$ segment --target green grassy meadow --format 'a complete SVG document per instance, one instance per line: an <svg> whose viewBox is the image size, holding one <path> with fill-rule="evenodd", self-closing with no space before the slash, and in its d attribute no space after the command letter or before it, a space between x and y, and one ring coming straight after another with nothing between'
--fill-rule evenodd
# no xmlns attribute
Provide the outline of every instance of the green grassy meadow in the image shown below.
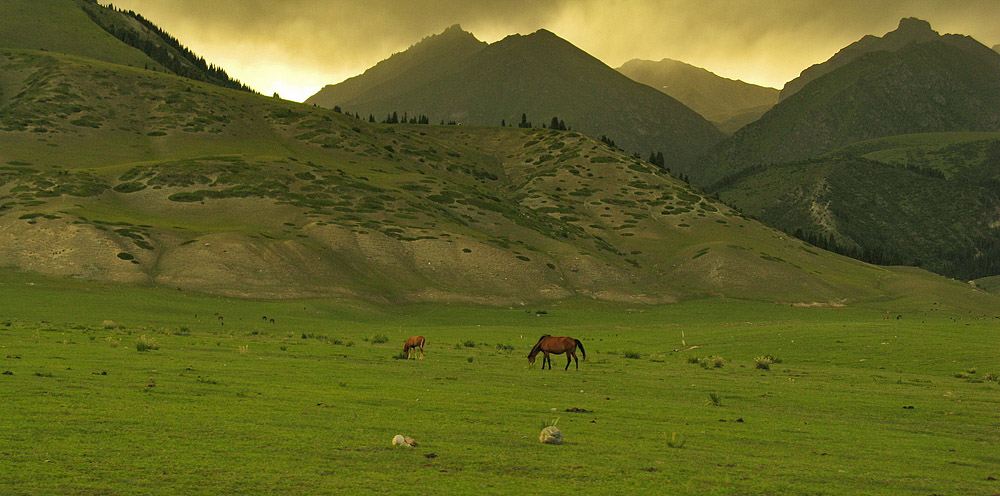
<svg viewBox="0 0 1000 496"><path fill-rule="evenodd" d="M993 494L999 492L1000 386L996 380L1000 318L950 294L920 296L840 308L809 308L720 298L660 306L625 305L581 300L511 308L427 305L395 306L352 300L251 301L193 294L176 290L82 282L0 270L0 480L3 494L316 494L339 493L426 494L636 494L892 494ZM570 335L584 342L588 354L578 370L563 371L565 357L553 356L553 371L527 367L526 353L541 334ZM407 335L427 337L425 360L395 360ZM567 442L558 447L538 443L543 423L557 420ZM409 449L389 445L396 433L415 438L421 445ZM766 371L755 367L755 358L766 354L781 359ZM722 368L689 363L689 359L722 356ZM138 352L140 340L158 348Z"/></svg>

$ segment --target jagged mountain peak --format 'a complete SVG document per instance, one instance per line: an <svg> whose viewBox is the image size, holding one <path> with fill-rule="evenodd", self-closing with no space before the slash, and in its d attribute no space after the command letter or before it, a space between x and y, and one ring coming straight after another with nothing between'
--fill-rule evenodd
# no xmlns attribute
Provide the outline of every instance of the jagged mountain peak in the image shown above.
<svg viewBox="0 0 1000 496"><path fill-rule="evenodd" d="M825 62L811 66L803 71L800 76L786 83L780 94L780 99L784 100L798 91L807 84L823 75L843 66L868 53L879 51L896 51L912 44L928 42L941 38L941 34L932 29L929 22L913 17L901 18L896 29L887 33L881 37L869 34L842 49Z"/></svg>

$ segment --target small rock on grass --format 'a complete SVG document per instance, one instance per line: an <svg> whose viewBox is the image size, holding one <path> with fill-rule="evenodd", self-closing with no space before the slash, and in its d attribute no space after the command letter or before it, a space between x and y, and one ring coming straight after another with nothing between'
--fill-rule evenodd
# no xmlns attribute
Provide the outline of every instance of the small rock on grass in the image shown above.
<svg viewBox="0 0 1000 496"><path fill-rule="evenodd" d="M418 443L414 439L407 436L399 435L395 435L391 443L395 446L411 447L418 446Z"/></svg>

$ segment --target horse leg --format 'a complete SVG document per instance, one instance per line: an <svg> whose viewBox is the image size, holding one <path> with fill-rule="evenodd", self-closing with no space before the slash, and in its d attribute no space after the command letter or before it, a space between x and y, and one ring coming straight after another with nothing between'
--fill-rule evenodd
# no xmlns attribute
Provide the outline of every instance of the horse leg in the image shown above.
<svg viewBox="0 0 1000 496"><path fill-rule="evenodd" d="M544 371L545 367L545 363L548 362L549 369L551 369L551 359L550 354L546 351L542 353L544 353L543 360L542 368Z"/></svg>
<svg viewBox="0 0 1000 496"><path fill-rule="evenodd" d="M579 361L577 356L574 351L572 354L575 363L576 369L577 370L579 370Z"/></svg>
<svg viewBox="0 0 1000 496"><path fill-rule="evenodd" d="M423 352L423 347L421 344L420 349L420 360L423 360L424 357Z"/></svg>

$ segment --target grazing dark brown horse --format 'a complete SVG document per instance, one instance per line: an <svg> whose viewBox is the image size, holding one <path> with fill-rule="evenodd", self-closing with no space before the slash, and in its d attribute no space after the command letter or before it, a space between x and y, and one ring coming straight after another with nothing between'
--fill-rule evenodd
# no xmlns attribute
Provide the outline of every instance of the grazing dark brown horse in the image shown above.
<svg viewBox="0 0 1000 496"><path fill-rule="evenodd" d="M585 361L586 355L582 342L574 338L568 337L553 337L549 335L543 335L532 349L528 356L529 364L534 364L536 355L540 352L544 353L542 368L544 370L546 360L551 371L551 360L550 353L555 354L567 353L567 362L565 370L568 370L568 366L575 360L577 371L579 367L579 361L575 352L578 347Z"/></svg>
<svg viewBox="0 0 1000 496"><path fill-rule="evenodd" d="M426 342L425 338L422 336L414 336L407 339L404 346L403 352L407 355L407 359L411 359L410 358L411 349L419 348L420 354L420 359L423 360L423 348Z"/></svg>

